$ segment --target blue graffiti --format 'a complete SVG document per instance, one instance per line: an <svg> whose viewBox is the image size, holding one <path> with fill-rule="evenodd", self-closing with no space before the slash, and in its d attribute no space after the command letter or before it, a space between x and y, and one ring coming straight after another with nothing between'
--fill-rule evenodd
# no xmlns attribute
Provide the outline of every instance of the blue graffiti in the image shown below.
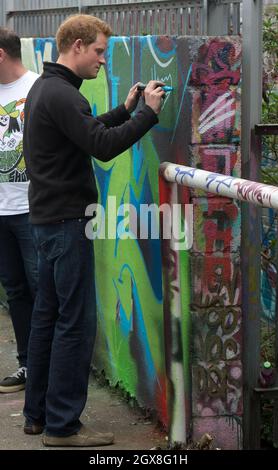
<svg viewBox="0 0 278 470"><path fill-rule="evenodd" d="M226 188L230 188L234 179L234 178L229 176L225 177L222 175L215 173L211 173L206 179L207 183L206 187L209 189L211 184L213 183L217 183L216 192L219 192L219 187L220 189L221 185L225 186Z"/></svg>
<svg viewBox="0 0 278 470"><path fill-rule="evenodd" d="M151 239L151 236L146 239L140 239L140 236L136 241L139 248L141 257L143 258L147 273L153 290L158 301L162 301L162 272L161 267L162 263L161 256L161 247L159 239ZM140 213L140 208L142 204L151 204L154 202L151 185L147 174L146 173L139 198L136 197L131 185L130 188L130 203L136 208L138 216L138 231L140 234L140 225L141 221L139 217Z"/></svg>
<svg viewBox="0 0 278 470"><path fill-rule="evenodd" d="M188 71L187 76L183 90L182 97L180 103L179 109L177 115L176 122L174 128L173 134L172 136L171 143L173 143L176 132L182 109L184 98L188 85L189 81L192 71L192 64L191 64Z"/></svg>
<svg viewBox="0 0 278 470"><path fill-rule="evenodd" d="M107 199L109 188L110 181L115 162L108 170L103 168L99 164L94 158L93 160L93 164L96 178L100 189L101 201L102 206L105 208L107 203Z"/></svg>
<svg viewBox="0 0 278 470"><path fill-rule="evenodd" d="M132 314L133 318L132 324L133 330L133 340L136 341L136 350L133 354L140 354L140 358L136 362L137 367L140 367L138 386L143 388L150 398L154 397L155 382L159 382L157 376L155 367L150 348L141 305L138 291L132 270L128 264L123 264L118 281L122 284L123 282L123 271L128 270L131 276L132 288L133 310ZM147 380L142 383L142 373Z"/></svg>
<svg viewBox="0 0 278 470"><path fill-rule="evenodd" d="M38 57L41 56L41 61L42 63L45 59L46 61L45 54L46 45L51 44L51 56L50 58L46 57L48 61L49 59L54 62L57 60L58 54L55 38L36 38L38 39L34 39L34 46L35 56L37 71L39 73L41 73L40 67L41 65L38 61Z"/></svg>
<svg viewBox="0 0 278 470"><path fill-rule="evenodd" d="M197 169L193 168L187 170L183 170L179 167L176 167L175 170L176 172L175 181L180 183L183 184L183 180L185 176L189 176L190 178L194 178L195 173ZM179 176L179 181L178 179Z"/></svg>

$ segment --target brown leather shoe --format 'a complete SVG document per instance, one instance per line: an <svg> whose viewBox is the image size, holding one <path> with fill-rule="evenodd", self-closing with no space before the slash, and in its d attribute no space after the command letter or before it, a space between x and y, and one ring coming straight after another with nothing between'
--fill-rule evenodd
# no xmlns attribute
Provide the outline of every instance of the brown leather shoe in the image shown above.
<svg viewBox="0 0 278 470"><path fill-rule="evenodd" d="M32 424L27 422L27 420L26 419L24 426L24 433L30 435L35 435L42 434L43 430L44 430L44 426L38 423L34 423Z"/></svg>
<svg viewBox="0 0 278 470"><path fill-rule="evenodd" d="M75 434L69 436L63 437L44 435L42 439L43 444L46 446L65 447L63 446L76 447L87 447L111 445L114 441L114 437L113 433L103 433L94 431L90 428L86 426L82 425L79 431Z"/></svg>

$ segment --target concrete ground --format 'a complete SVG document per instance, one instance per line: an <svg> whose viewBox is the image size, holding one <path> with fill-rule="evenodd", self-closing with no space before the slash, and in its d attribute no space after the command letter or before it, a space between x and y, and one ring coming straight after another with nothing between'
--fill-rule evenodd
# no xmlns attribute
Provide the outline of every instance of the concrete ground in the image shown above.
<svg viewBox="0 0 278 470"><path fill-rule="evenodd" d="M88 399L86 407L81 418L83 423L92 426L99 431L112 431L115 435L115 444L106 448L113 450L146 450L154 448L165 448L166 436L157 425L144 417L139 410L130 407L128 403L115 391L106 387L101 387L91 375L90 381ZM23 433L24 418L22 412L24 401L24 390L17 393L6 394L0 393L0 450L48 450L41 444L41 436L28 436ZM9 315L6 310L0 307L0 375L1 379L15 371L17 367L16 354L16 345Z"/></svg>

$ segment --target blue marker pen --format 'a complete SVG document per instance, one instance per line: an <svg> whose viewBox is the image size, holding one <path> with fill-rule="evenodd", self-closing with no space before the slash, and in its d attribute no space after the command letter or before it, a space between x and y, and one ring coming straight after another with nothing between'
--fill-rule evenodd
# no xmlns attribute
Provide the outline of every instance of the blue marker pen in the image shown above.
<svg viewBox="0 0 278 470"><path fill-rule="evenodd" d="M174 90L175 89L171 86L162 86L162 88L165 92L169 92Z"/></svg>
<svg viewBox="0 0 278 470"><path fill-rule="evenodd" d="M163 91L168 92L172 91L175 89L171 86L162 86L161 89L162 87ZM146 87L148 85L141 83L143 84L138 85L137 89L140 91L143 91Z"/></svg>

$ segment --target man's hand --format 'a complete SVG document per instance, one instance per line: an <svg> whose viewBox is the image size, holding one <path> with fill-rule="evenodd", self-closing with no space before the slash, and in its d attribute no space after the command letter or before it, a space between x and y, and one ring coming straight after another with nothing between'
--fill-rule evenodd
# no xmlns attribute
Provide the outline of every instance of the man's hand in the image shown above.
<svg viewBox="0 0 278 470"><path fill-rule="evenodd" d="M145 102L148 106L152 108L155 113L158 114L161 110L164 96L165 98L165 93L163 89L161 88L164 84L164 83L156 80L152 80L150 81L149 81L144 91Z"/></svg>
<svg viewBox="0 0 278 470"><path fill-rule="evenodd" d="M131 113L135 110L139 100L140 96L140 92L137 88L140 83L141 82L139 82L134 85L131 88L124 104L128 112Z"/></svg>

